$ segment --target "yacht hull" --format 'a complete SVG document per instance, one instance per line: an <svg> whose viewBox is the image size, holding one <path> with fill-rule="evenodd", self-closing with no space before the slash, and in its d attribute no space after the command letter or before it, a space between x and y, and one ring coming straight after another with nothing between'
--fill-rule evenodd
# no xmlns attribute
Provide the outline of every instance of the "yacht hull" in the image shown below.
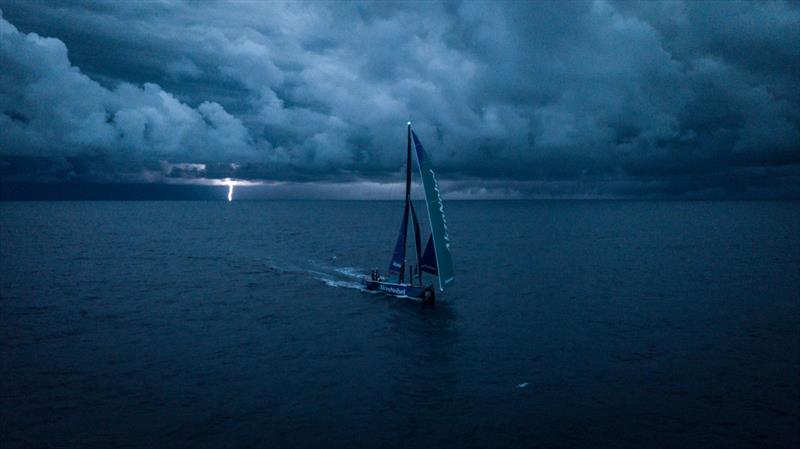
<svg viewBox="0 0 800 449"><path fill-rule="evenodd" d="M391 282L379 281L363 278L362 282L367 290L379 292L387 295L399 297L405 297L422 302L435 302L435 291L433 285L425 286Z"/></svg>

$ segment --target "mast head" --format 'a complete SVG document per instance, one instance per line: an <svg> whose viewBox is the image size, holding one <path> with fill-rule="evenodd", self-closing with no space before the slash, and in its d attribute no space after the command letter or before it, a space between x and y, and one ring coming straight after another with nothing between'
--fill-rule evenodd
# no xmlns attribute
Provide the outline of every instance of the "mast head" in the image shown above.
<svg viewBox="0 0 800 449"><path fill-rule="evenodd" d="M411 121L407 122L407 126L411 126L411 122L409 122Z"/></svg>

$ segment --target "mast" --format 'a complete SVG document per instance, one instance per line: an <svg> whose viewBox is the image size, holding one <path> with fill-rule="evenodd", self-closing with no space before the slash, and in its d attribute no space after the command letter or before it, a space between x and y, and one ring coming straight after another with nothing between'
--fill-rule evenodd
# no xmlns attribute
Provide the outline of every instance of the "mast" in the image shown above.
<svg viewBox="0 0 800 449"><path fill-rule="evenodd" d="M411 123L410 120L407 124L408 133L407 142L407 166L406 189L406 209L410 208L414 231L415 239L415 249L417 265L418 277L420 285L422 285L421 256L421 239L419 223L417 217L411 198L412 155L412 140ZM413 270L409 273L409 283L413 284L414 275Z"/></svg>
<svg viewBox="0 0 800 449"><path fill-rule="evenodd" d="M411 174L411 135L411 122L408 122L407 127L407 162L406 181L405 200L405 204L408 209L410 202Z"/></svg>
<svg viewBox="0 0 800 449"><path fill-rule="evenodd" d="M412 154L412 145L413 133L411 130L411 123L408 121L407 132L407 153L406 176L406 187L404 211L400 230L391 262L389 268L389 273L397 274L399 283L405 283L405 272L407 264L406 254L409 214L410 209L414 229L415 239L415 248L419 281L422 283L422 276L421 269L422 265L421 242L421 237L418 219L411 198ZM409 283L413 284L414 278L413 270L409 270Z"/></svg>
<svg viewBox="0 0 800 449"><path fill-rule="evenodd" d="M399 275L399 282L403 284L406 265L405 252L406 226L408 218L408 213L410 206L411 171L411 122L408 122L407 127L407 161L405 199L404 228L403 231L404 232L403 239L404 244L403 247L403 260ZM413 273L409 273L410 280L413 280Z"/></svg>
<svg viewBox="0 0 800 449"><path fill-rule="evenodd" d="M411 123L410 120L407 124L407 160L405 200L406 217L411 204L410 199L411 177ZM413 283L414 272L409 271L409 283ZM404 269L407 264L406 260L404 258ZM401 271L401 277L403 274Z"/></svg>

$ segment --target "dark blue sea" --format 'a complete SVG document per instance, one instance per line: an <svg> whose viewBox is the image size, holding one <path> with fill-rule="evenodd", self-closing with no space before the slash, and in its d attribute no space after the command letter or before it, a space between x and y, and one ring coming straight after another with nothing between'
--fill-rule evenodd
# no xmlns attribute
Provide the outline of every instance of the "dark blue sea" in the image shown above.
<svg viewBox="0 0 800 449"><path fill-rule="evenodd" d="M360 291L356 274L388 266L402 212L401 202L164 202L0 202L0 445L4 448L309 448L313 447L450 448L558 447L563 448L800 448L800 203L752 202L487 201L446 203L457 283L433 307Z"/></svg>

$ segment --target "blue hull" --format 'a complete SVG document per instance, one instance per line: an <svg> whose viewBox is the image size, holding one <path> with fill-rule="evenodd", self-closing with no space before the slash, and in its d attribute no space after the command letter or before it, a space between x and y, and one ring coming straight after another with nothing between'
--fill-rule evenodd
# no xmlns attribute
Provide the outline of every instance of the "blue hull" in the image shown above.
<svg viewBox="0 0 800 449"><path fill-rule="evenodd" d="M367 290L380 292L388 295L400 297L406 297L423 302L435 302L435 291L433 286L420 286L398 283L382 281L376 281L365 278L361 280Z"/></svg>

